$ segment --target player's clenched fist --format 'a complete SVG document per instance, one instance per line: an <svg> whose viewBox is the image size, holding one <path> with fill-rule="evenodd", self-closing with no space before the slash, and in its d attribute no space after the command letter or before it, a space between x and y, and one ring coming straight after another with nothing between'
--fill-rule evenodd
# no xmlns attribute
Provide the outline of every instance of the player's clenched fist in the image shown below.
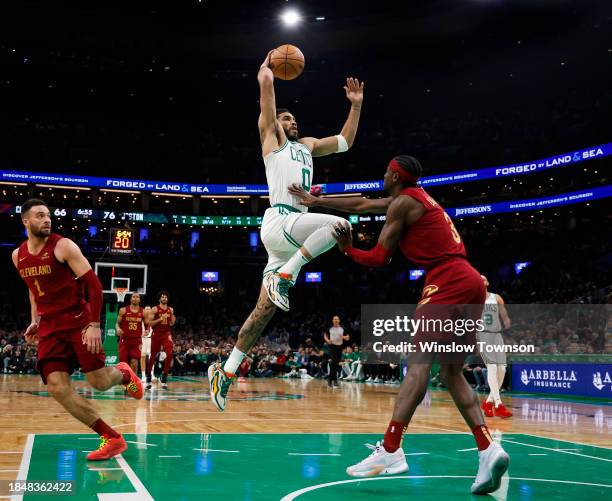
<svg viewBox="0 0 612 501"><path fill-rule="evenodd" d="M37 344L38 340L38 336L39 324L38 322L32 322L25 331L24 336L28 344Z"/></svg>

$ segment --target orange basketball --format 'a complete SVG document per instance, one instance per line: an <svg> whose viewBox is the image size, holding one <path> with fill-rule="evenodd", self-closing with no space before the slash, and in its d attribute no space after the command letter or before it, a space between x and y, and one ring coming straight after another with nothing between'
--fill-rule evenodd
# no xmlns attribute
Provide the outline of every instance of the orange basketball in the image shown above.
<svg viewBox="0 0 612 501"><path fill-rule="evenodd" d="M292 80L298 77L303 71L305 63L305 59L303 53L295 46L289 44L285 44L273 50L270 59L270 67L276 77L285 80Z"/></svg>

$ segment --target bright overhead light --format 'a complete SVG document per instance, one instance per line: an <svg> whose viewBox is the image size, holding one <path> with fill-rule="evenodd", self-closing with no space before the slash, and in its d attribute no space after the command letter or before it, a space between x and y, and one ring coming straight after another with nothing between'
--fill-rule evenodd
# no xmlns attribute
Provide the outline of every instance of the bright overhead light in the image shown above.
<svg viewBox="0 0 612 501"><path fill-rule="evenodd" d="M293 9L288 9L281 15L281 19L284 24L291 27L297 25L301 20L301 16L297 11Z"/></svg>

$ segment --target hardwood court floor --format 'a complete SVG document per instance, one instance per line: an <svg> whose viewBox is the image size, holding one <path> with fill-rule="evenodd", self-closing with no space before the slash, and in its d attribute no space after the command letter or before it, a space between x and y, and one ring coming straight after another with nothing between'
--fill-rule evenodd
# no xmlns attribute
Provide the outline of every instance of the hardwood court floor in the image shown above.
<svg viewBox="0 0 612 501"><path fill-rule="evenodd" d="M97 444L95 436L70 417L47 395L37 376L0 376L0 479L75 480L78 490L73 499L109 499L104 494L119 493L117 499L204 499L221 494L239 500L363 499L381 494L395 500L409 493L430 499L461 499L470 497L469 488L477 467L475 444L446 391L431 391L418 410L403 444L411 470L404 476L355 481L344 473L346 466L363 458L368 452L362 444L382 438L398 386L344 383L340 389L330 390L320 381L299 381L275 379L253 380L234 385L227 410L220 414L209 402L206 380L186 378L171 380L169 391L155 390L139 402L125 398L120 389L102 393L89 390L83 380L75 380L75 386L98 407L104 419L126 435L130 448L118 459L95 464L84 461L85 451ZM505 396L516 416L509 420L489 419L487 423L512 457L510 473L495 496L499 499L594 499L610 497L612 462L612 403Z"/></svg>

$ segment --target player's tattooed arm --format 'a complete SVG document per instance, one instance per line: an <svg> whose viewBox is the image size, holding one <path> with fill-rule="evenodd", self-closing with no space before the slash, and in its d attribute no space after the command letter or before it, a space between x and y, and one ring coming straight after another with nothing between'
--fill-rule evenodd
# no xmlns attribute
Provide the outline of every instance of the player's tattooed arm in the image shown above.
<svg viewBox="0 0 612 501"><path fill-rule="evenodd" d="M174 313L174 311L172 307L170 307L170 320L169 325L172 326L176 323L176 317Z"/></svg>
<svg viewBox="0 0 612 501"><path fill-rule="evenodd" d="M305 206L310 207L319 206L344 212L353 213L386 214L393 197L375 199L370 199L359 196L338 198L334 197L321 197L315 196L309 193L299 184L294 184L288 187L289 193L299 199L299 203Z"/></svg>
<svg viewBox="0 0 612 501"><path fill-rule="evenodd" d="M313 156L317 157L345 151L353 145L357 132L363 98L364 83L355 78L349 77L346 81L344 88L347 99L351 102L351 107L346 121L340 133L347 145L339 144L338 136L331 136L319 139L312 137L306 137L299 140L310 149Z"/></svg>
<svg viewBox="0 0 612 501"><path fill-rule="evenodd" d="M239 332L236 347L245 354L255 345L261 334L273 316L276 310L276 306L269 300L266 290L262 286L256 306L242 326Z"/></svg>

